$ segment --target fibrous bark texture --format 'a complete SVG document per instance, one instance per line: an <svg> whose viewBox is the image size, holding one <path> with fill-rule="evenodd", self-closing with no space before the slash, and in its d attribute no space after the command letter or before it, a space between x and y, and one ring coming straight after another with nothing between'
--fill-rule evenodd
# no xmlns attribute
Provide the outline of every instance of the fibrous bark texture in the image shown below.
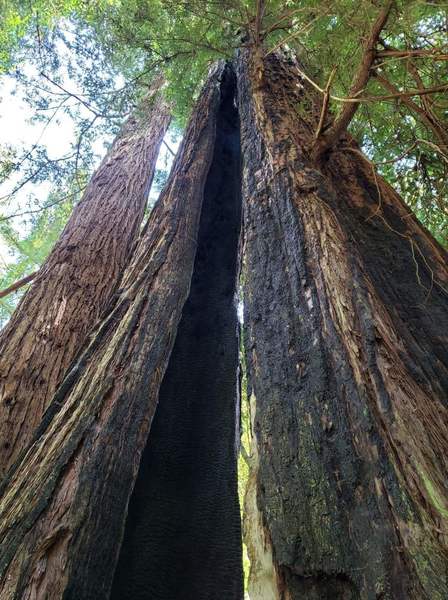
<svg viewBox="0 0 448 600"><path fill-rule="evenodd" d="M448 369L446 348L448 321L446 255L346 135L316 165L310 160L321 107L298 75L293 61L277 54L268 55L242 53L238 62L239 96L243 158L245 339L254 425L253 469L247 499L246 539L252 564L250 599L443 599L448 597L447 565L448 517L447 471L448 429L447 409Z"/></svg>
<svg viewBox="0 0 448 600"><path fill-rule="evenodd" d="M107 155L93 176L80 202L75 208L61 236L0 337L0 477L15 460L21 450L27 446L68 367L105 308L121 277L138 234L155 168L159 148L170 121L169 109L158 90L148 95L137 111L126 123Z"/></svg>
<svg viewBox="0 0 448 600"><path fill-rule="evenodd" d="M112 600L222 600L238 600L242 599L241 536L237 486L237 417L236 406L238 347L235 293L240 215L240 166L239 125L234 101L235 77L228 68L221 83L222 97L219 111L213 159L205 186L196 257L190 293L183 311L174 347L160 391L158 406L131 500L125 533L112 593Z"/></svg>
<svg viewBox="0 0 448 600"><path fill-rule="evenodd" d="M110 307L109 313L99 325L91 341L67 375L45 416L33 442L8 475L0 500L0 596L3 600L40 598L55 600L108 599L110 594L113 576L124 531L128 504L156 406L159 389L174 342L183 306L188 296L195 256L204 186L213 153L216 123L221 97L219 80L224 68L221 64L209 77L189 125L166 188L151 214L150 220L121 282L121 292Z"/></svg>

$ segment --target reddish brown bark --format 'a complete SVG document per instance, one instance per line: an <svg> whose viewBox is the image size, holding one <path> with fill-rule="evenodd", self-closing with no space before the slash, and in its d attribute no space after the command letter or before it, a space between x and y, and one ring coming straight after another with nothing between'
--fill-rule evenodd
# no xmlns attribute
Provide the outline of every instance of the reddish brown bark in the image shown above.
<svg viewBox="0 0 448 600"><path fill-rule="evenodd" d="M151 215L149 222L123 278L121 291L87 347L59 389L31 446L10 473L0 500L0 597L5 598L44 598L48 600L92 598L108 599L124 530L129 501L156 406L161 382L173 346L184 305L189 293L197 243L204 187L212 160L221 95L222 64L209 77L187 130L167 186ZM235 590L229 598L239 598L241 575L238 559L235 574L228 578ZM212 569L208 568L202 577L211 585L223 566L217 559ZM181 506L180 519L168 525L181 528L194 506ZM189 555L167 557L181 571ZM229 476L218 470L218 483ZM175 491L166 501L168 505L176 501ZM214 503L222 507L219 493L214 496ZM213 548L216 558L226 548ZM215 521L207 519L213 530ZM220 596L215 592L207 598Z"/></svg>
<svg viewBox="0 0 448 600"><path fill-rule="evenodd" d="M0 475L13 463L21 449L28 444L68 367L107 304L119 281L139 231L160 145L170 120L169 110L159 91L148 96L132 117L128 120L105 158L93 176L83 197L74 210L60 238L0 336Z"/></svg>
<svg viewBox="0 0 448 600"><path fill-rule="evenodd" d="M312 160L314 136L321 111L319 102L299 77L294 64L278 54L263 60L260 54L243 54L238 63L239 99L244 163L245 261L244 277L246 345L251 398L254 410L253 469L247 499L246 535L252 566L251 599L345 599L374 598L442 600L448 596L448 441L447 416L448 369L446 347L448 319L446 255L346 135L317 163Z"/></svg>

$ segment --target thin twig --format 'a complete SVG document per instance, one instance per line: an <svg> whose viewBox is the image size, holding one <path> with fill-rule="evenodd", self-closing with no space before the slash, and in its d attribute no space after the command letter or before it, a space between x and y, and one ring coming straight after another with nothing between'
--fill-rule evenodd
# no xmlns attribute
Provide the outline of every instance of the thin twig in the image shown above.
<svg viewBox="0 0 448 600"><path fill-rule="evenodd" d="M163 143L171 154L174 156L175 156L175 153L164 139L163 138Z"/></svg>
<svg viewBox="0 0 448 600"><path fill-rule="evenodd" d="M370 164L379 167L384 165L391 164L397 162L401 160L406 156L417 146L418 142L424 140L416 140L410 147L397 157L393 159L388 160L379 162L369 161ZM351 147L348 147L343 149L349 151L350 151L359 155L363 158L366 158L364 154L359 150Z"/></svg>
<svg viewBox="0 0 448 600"><path fill-rule="evenodd" d="M423 108L414 102L408 94L401 93L391 82L380 73L376 72L375 75L375 80L385 89L392 92L405 106L420 117L422 121L434 134L441 143L443 147L448 147L448 137L444 129L439 126ZM417 91L421 93L415 95L422 95L429 94L431 89L434 90L434 88L425 88ZM444 89L448 89L447 85Z"/></svg>
<svg viewBox="0 0 448 600"><path fill-rule="evenodd" d="M331 85L338 67L334 66L331 72L325 88L323 101L321 113L317 129L315 133L315 139L318 140L322 132L327 114L328 110L330 94Z"/></svg>
<svg viewBox="0 0 448 600"><path fill-rule="evenodd" d="M45 163L41 165L34 171L23 180L15 186L11 192L5 195L0 197L0 202L4 201L9 199L21 189L29 182L39 175L40 172L44 169L50 164L61 162L68 160L76 156L76 152L73 152L72 154L61 157L57 159L50 159Z"/></svg>
<svg viewBox="0 0 448 600"><path fill-rule="evenodd" d="M61 85L52 79L43 72L41 72L40 75L49 82L53 85L60 89L66 95L76 99L80 103L97 117L105 117L104 113L100 113L87 102L78 95L71 92L67 90Z"/></svg>
<svg viewBox="0 0 448 600"><path fill-rule="evenodd" d="M309 30L314 24L317 20L327 15L329 11L328 9L327 11L314 17L311 21L298 30L292 32L280 41L272 48L267 52L266 51L265 57L277 51L281 47L299 35L309 31Z"/></svg>
<svg viewBox="0 0 448 600"><path fill-rule="evenodd" d="M46 205L42 206L37 209L26 210L26 211L16 213L5 216L0 217L0 222L6 221L10 219L31 214L42 212L65 201L66 200L75 197L79 193L83 192L87 187L86 185L72 193L66 195Z"/></svg>
<svg viewBox="0 0 448 600"><path fill-rule="evenodd" d="M393 100L399 98L405 98L430 94L444 91L448 89L448 83L447 83L420 90L415 89L383 95L379 95L350 97L341 97L330 94L330 99L342 103L352 103L356 104L365 103L370 103L378 101L382 101ZM314 87L318 91L323 94L325 93L325 89L320 86L296 65L296 69L300 76ZM363 92L361 90L358 94Z"/></svg>
<svg viewBox="0 0 448 600"><path fill-rule="evenodd" d="M287 19L291 19L296 14L300 12L309 11L309 12L313 10L309 7L300 7L295 9L288 11L282 14L279 19L273 23L270 27L268 27L264 33L264 37L265 37L274 31L285 28L285 25L280 24Z"/></svg>

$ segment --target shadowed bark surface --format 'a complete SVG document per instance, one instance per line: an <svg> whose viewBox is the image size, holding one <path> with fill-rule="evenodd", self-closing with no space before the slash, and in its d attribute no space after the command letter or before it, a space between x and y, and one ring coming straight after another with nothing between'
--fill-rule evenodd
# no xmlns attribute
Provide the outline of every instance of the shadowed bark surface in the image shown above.
<svg viewBox="0 0 448 600"><path fill-rule="evenodd" d="M316 164L310 160L321 105L302 83L293 63L276 53L263 60L261 55L241 55L238 65L240 115L242 131L245 261L244 277L246 345L254 420L253 468L246 503L251 512L246 520L246 535L252 565L250 599L419 599L442 600L448 596L447 567L448 516L447 463L448 438L446 337L448 325L446 254L406 208L399 197L375 172L347 135Z"/></svg>
<svg viewBox="0 0 448 600"><path fill-rule="evenodd" d="M113 588L112 600L221 600L242 599L241 535L237 488L237 380L238 348L235 294L240 213L240 157L238 116L234 105L235 77L228 69L224 76L213 160L205 187L195 264L190 295L184 307L174 347L160 391L158 406L130 505L124 540Z"/></svg>
<svg viewBox="0 0 448 600"><path fill-rule="evenodd" d="M166 188L151 214L149 223L124 274L121 292L110 307L108 314L60 387L31 445L9 474L0 491L0 598L7 599L43 598L50 600L108 599L124 530L128 505L156 405L160 386L175 339L182 310L190 290L204 187L214 148L216 119L221 97L219 81L224 65L218 65L208 79L192 116Z"/></svg>
<svg viewBox="0 0 448 600"><path fill-rule="evenodd" d="M105 308L120 280L139 232L160 146L170 120L170 110L158 91L148 95L125 125L105 158L93 176L80 202L75 208L61 236L10 320L0 335L0 478L15 460L21 450L27 446L67 369Z"/></svg>

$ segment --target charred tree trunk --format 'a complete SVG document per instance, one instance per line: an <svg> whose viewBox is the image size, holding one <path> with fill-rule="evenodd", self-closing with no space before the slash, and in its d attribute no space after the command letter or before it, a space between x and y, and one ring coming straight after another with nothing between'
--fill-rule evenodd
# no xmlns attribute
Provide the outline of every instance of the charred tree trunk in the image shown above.
<svg viewBox="0 0 448 600"><path fill-rule="evenodd" d="M198 246L212 253L212 264L203 272L214 277L213 268L221 269L216 252L207 246L211 220L222 217L231 223L228 230L234 241L237 235L237 196L231 184L226 184L224 201L231 200L232 207L220 214L216 192L207 176L212 161L216 127L222 97L221 78L226 79L224 68L221 64L209 78L189 125L167 186L151 215L149 224L124 275L121 292L89 344L60 387L31 445L4 482L0 505L0 595L2 599L36 598L76 600L109 598L113 575L124 532L128 505L155 410L160 386L175 339L183 307L189 293L196 251L204 187L208 189L206 202L212 204L204 212ZM235 513L238 509L234 476L234 449L228 442L220 444L220 457L208 463L217 472L205 473L215 484L215 496L202 502L209 520L215 514L220 527L224 518L230 519L220 548L217 533L212 533L215 546L202 551L211 553L207 566L212 572L203 575L212 582L215 570L241 581L240 564L220 563L232 535L232 545L238 547ZM227 340L218 347L224 349L224 366L213 365L230 395L231 370L235 363L235 325L226 308ZM230 397L221 397L216 382L211 382L213 424L217 436L219 403L224 403L223 431L228 440L234 439L234 430L229 432ZM225 258L226 289L214 285L212 301L228 307L232 296L234 272L234 254ZM189 505L198 497L187 493L177 507L174 496L164 502L172 509L170 526L179 528L196 507ZM166 531L173 552L168 558L180 574L182 561L187 559L191 548L176 544L176 536ZM205 279L198 273L198 280L194 280L187 313L195 310L199 283L205 285ZM186 324L181 326L175 360L183 361ZM163 402L169 404L172 385L169 374L164 383ZM187 381L181 373L179 382L194 393L198 375ZM182 433L187 452L197 452L194 440ZM199 350L206 369L210 366L206 353L210 345ZM205 410L203 393L198 392L199 413ZM181 486L185 475L180 468L175 484ZM224 494L224 509L219 507L219 492ZM204 442L199 437L206 430L197 430L199 447ZM199 272L201 259L199 254L195 263ZM130 518L135 515L136 496ZM206 439L207 452L214 453ZM235 590L229 598L239 598ZM160 510L159 501L155 499L156 510ZM222 131L217 137L224 143ZM203 326L196 318L194 326ZM176 496L177 488L168 490Z"/></svg>
<svg viewBox="0 0 448 600"><path fill-rule="evenodd" d="M155 168L159 148L170 121L169 110L159 91L147 96L137 111L126 123L103 162L93 176L81 201L75 208L61 236L0 337L0 476L15 460L21 450L27 446L67 369L106 306L119 282L138 234Z"/></svg>
<svg viewBox="0 0 448 600"><path fill-rule="evenodd" d="M182 314L173 351L160 390L158 406L130 504L123 545L113 587L112 600L145 600L154 598L169 600L238 600L242 599L241 534L237 486L236 398L238 355L237 323L235 292L241 199L240 194L240 159L239 126L235 104L235 77L228 69L221 85L222 94L212 163L206 180L196 256L190 292Z"/></svg>
<svg viewBox="0 0 448 600"><path fill-rule="evenodd" d="M246 535L252 566L250 599L420 599L441 600L448 597L447 565L448 519L448 423L447 416L448 360L446 349L448 320L446 255L346 135L316 164L311 159L321 107L301 81L293 63L278 55L242 54L238 63L240 117L242 130L245 255L244 283L246 343L254 423L253 471L247 497Z"/></svg>

